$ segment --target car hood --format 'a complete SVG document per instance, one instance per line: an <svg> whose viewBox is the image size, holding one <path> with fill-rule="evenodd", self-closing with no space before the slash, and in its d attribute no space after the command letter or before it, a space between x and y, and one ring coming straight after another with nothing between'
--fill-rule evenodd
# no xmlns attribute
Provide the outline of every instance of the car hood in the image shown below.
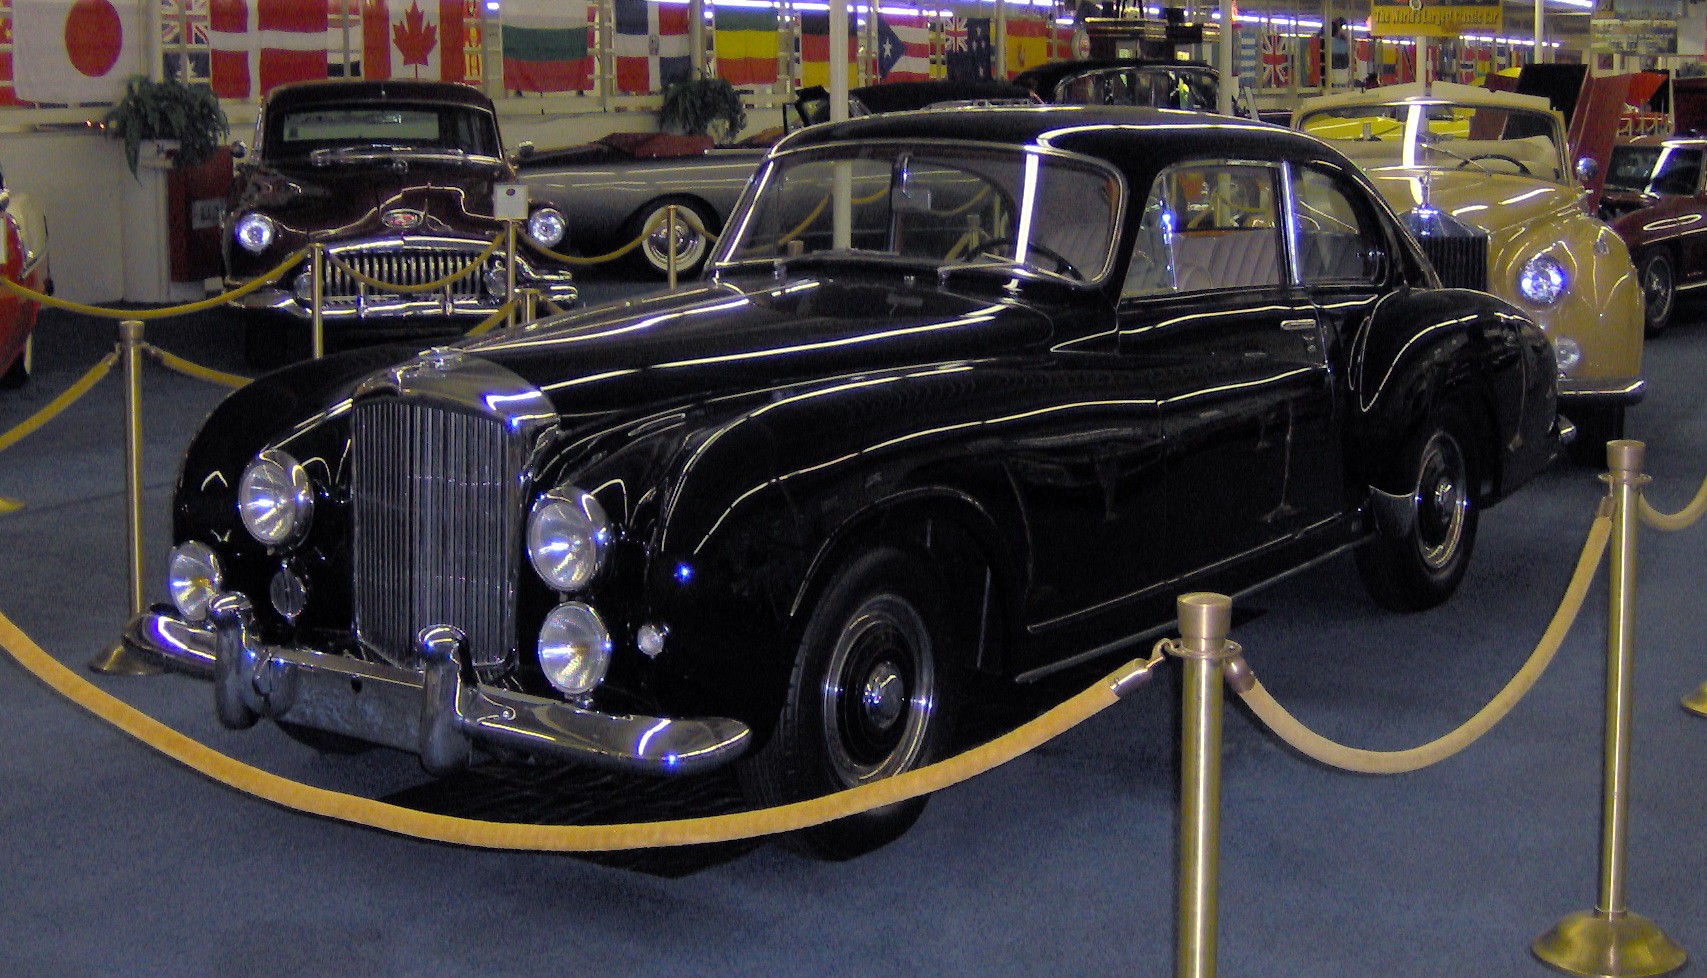
<svg viewBox="0 0 1707 978"><path fill-rule="evenodd" d="M233 210L262 210L291 227L309 230L342 228L356 223L384 206L404 195L412 193L416 200L406 206L427 207L427 214L447 224L459 224L463 213L491 215L493 184L507 176L507 168L497 161L449 161L400 155L381 161L333 162L320 167L308 163L265 165L257 168L249 177Z"/></svg>
<svg viewBox="0 0 1707 978"><path fill-rule="evenodd" d="M1527 225L1565 212L1581 212L1582 191L1578 188L1519 176L1413 168L1385 168L1367 172L1394 210L1404 215L1424 202L1463 223L1489 234Z"/></svg>
<svg viewBox="0 0 1707 978"><path fill-rule="evenodd" d="M812 380L841 378L872 371L1021 354L1045 347L1051 335L1051 316L1028 304L943 292L932 277L929 288L871 279L846 280L827 275L778 281L769 277L744 284L710 282L685 290L571 312L485 338L460 342L457 348L504 367L544 391L565 419L621 410L644 410L693 399L775 390Z"/></svg>

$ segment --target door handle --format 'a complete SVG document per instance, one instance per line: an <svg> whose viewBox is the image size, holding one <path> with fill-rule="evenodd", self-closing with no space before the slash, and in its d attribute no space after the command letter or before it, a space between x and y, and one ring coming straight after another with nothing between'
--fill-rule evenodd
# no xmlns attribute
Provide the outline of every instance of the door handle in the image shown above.
<svg viewBox="0 0 1707 978"><path fill-rule="evenodd" d="M1314 329L1318 322L1314 319L1291 319L1280 322L1280 328L1284 330L1295 331Z"/></svg>

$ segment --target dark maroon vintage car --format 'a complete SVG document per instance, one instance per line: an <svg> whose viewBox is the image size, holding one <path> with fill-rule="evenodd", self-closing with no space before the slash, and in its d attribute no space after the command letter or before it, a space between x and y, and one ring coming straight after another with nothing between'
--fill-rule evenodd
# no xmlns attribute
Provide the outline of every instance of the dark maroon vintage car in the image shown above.
<svg viewBox="0 0 1707 978"><path fill-rule="evenodd" d="M1647 333L1652 336L1663 331L1670 322L1679 292L1707 285L1707 213L1707 194L1703 185L1703 163L1707 156L1707 137L1645 137L1613 148L1599 206L1600 216L1617 231L1629 247L1642 292Z"/></svg>
<svg viewBox="0 0 1707 978"><path fill-rule="evenodd" d="M224 247L227 288L233 288L264 274L311 241L325 242L327 259L321 281L322 315L330 336L384 335L433 321L484 318L504 304L509 283L504 247L488 248L506 229L494 215L494 187L516 181L513 169L504 157L493 104L483 93L461 84L395 80L314 82L281 87L270 93L257 121L255 147L237 147L243 159L228 210ZM256 366L272 366L286 357L290 335L305 335L314 287L307 259L270 286L244 296L239 305L259 314L247 324L246 349ZM562 243L567 223L558 208L535 203L516 242L514 286L533 287L560 306L577 298L568 267L545 252ZM442 281L485 254L473 272L428 291L387 290L375 282L411 287Z"/></svg>

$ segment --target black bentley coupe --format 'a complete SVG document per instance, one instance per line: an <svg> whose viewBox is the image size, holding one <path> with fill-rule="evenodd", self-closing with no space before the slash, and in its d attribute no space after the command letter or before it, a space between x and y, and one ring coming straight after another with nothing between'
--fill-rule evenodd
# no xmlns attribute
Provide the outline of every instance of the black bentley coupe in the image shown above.
<svg viewBox="0 0 1707 978"><path fill-rule="evenodd" d="M1464 576L1481 512L1529 481L1558 450L1554 355L1546 338L1516 309L1489 294L1440 288L1431 266L1357 168L1312 136L1181 110L998 107L878 115L796 131L773 148L733 215L703 281L677 292L567 313L415 355L371 348L285 368L231 394L189 448L175 496L170 598L133 621L129 639L166 663L213 679L221 720L236 728L269 716L296 735L330 733L414 751L432 773L525 756L669 775L732 764L755 805L792 801L894 775L944 756L967 684L1025 683L1088 659L1131 652L1170 625L1177 594L1206 588L1237 594L1349 547L1375 600L1398 610L1442 603ZM810 829L795 841L824 856L849 857L894 839L920 814L922 799Z"/></svg>

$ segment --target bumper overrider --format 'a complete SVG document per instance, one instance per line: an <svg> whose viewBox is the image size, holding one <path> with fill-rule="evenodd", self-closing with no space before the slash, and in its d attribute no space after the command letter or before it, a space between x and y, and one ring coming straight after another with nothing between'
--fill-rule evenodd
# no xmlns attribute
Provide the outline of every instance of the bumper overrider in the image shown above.
<svg viewBox="0 0 1707 978"><path fill-rule="evenodd" d="M467 767L480 747L652 775L688 774L719 767L743 753L751 738L751 729L737 720L722 718L667 718L608 714L472 681L462 633L449 625L422 628L416 640L424 669L410 670L294 646L259 644L250 600L239 592L223 592L211 602L207 622L188 622L164 605L137 615L126 629L125 643L164 666L214 681L218 717L233 730L250 727L262 716L416 753L428 773L445 774Z"/></svg>

